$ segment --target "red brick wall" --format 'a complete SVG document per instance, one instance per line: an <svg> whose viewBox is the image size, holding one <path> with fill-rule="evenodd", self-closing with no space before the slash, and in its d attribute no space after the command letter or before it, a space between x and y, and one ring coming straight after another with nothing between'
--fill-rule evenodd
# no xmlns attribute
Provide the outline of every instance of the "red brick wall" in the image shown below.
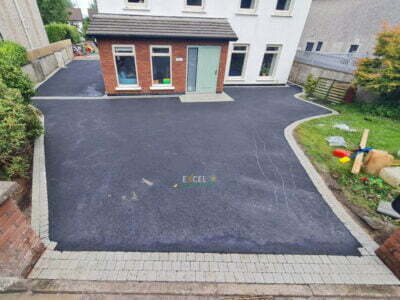
<svg viewBox="0 0 400 300"><path fill-rule="evenodd" d="M208 45L221 46L221 54L217 86L217 92L222 92L224 85L225 68L227 59L228 46L228 42L201 41L159 40L121 40L115 39L111 40L107 39L99 39L98 44L102 71L107 94L150 94L177 93L181 94L186 92L186 67L187 45ZM112 47L113 44L128 44L135 45L138 80L142 90L138 91L118 91L115 89L117 85ZM150 45L170 45L172 48L172 85L176 88L173 90L162 91L160 90L150 90L152 83L150 56ZM176 57L183 58L183 61L179 62L176 61Z"/></svg>
<svg viewBox="0 0 400 300"><path fill-rule="evenodd" d="M400 229L399 229L393 233L390 237L376 252L376 253L382 260L392 271L400 280Z"/></svg>
<svg viewBox="0 0 400 300"><path fill-rule="evenodd" d="M0 205L0 272L2 276L11 277L27 276L31 269L45 249L39 238L36 235L31 228L26 217L20 210L14 200L10 199Z"/></svg>

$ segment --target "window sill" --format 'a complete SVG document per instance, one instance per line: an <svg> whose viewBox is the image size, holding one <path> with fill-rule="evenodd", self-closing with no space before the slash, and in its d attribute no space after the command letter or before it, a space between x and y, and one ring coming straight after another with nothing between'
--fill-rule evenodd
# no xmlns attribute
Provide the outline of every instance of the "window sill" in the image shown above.
<svg viewBox="0 0 400 300"><path fill-rule="evenodd" d="M150 90L175 90L175 87L173 86L152 86L151 85Z"/></svg>
<svg viewBox="0 0 400 300"><path fill-rule="evenodd" d="M206 11L203 9L195 9L185 8L187 9L183 9L182 12L185 13L193 13L202 14L206 14Z"/></svg>
<svg viewBox="0 0 400 300"><path fill-rule="evenodd" d="M273 12L272 17L293 17L292 13L289 11L274 11L274 14Z"/></svg>
<svg viewBox="0 0 400 300"><path fill-rule="evenodd" d="M234 78L230 77L228 78L224 81L229 82L243 82L246 80L242 77L238 78Z"/></svg>
<svg viewBox="0 0 400 300"><path fill-rule="evenodd" d="M143 89L139 86L118 86L114 89L117 91L138 91Z"/></svg>
<svg viewBox="0 0 400 300"><path fill-rule="evenodd" d="M240 10L240 11L235 14L237 15L252 16L258 16L258 14L253 10L246 11L244 10Z"/></svg>
<svg viewBox="0 0 400 300"><path fill-rule="evenodd" d="M127 6L123 9L126 10L136 10L145 11L149 11L151 10L147 7L141 6Z"/></svg>
<svg viewBox="0 0 400 300"><path fill-rule="evenodd" d="M260 77L255 81L260 82L277 82L277 80L272 77Z"/></svg>

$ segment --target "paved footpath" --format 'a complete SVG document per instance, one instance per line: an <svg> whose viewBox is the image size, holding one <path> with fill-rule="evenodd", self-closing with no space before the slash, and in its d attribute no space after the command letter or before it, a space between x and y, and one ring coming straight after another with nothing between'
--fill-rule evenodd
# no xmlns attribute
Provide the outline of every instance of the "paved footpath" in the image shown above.
<svg viewBox="0 0 400 300"><path fill-rule="evenodd" d="M287 300L316 299L314 300L334 299L400 299L400 286L390 286L332 285L290 285L278 284L272 285L248 284L172 283L144 282L140 283L130 282L101 282L54 280L23 280L7 288L8 294L0 294L0 299L88 299L142 299L146 300L161 299L185 299L189 300L206 299L240 299L259 300L264 299Z"/></svg>

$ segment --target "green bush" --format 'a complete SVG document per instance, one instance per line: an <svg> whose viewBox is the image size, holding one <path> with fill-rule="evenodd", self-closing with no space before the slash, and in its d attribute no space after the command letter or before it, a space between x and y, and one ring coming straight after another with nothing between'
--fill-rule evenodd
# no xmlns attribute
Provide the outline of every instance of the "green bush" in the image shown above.
<svg viewBox="0 0 400 300"><path fill-rule="evenodd" d="M54 23L50 24L45 26L45 27L50 43L52 43L67 39L71 39L72 43L79 43L80 41L81 35L77 28L74 26L66 24Z"/></svg>
<svg viewBox="0 0 400 300"><path fill-rule="evenodd" d="M318 78L316 78L311 74L309 74L307 78L307 80L304 86L305 93L307 97L312 96L317 86L318 82Z"/></svg>
<svg viewBox="0 0 400 300"><path fill-rule="evenodd" d="M27 75L23 72L19 66L12 65L12 64L4 60L0 60L0 80L9 88L14 89L18 89L22 96L22 99L17 99L22 101L26 103L30 103L30 98L35 94L34 87L32 82ZM0 97L3 98L1 92Z"/></svg>
<svg viewBox="0 0 400 300"><path fill-rule="evenodd" d="M35 138L43 134L43 128L36 111L32 106L18 103L17 99L6 99L0 98L0 173L3 173L7 179L12 180L18 178L28 179L30 172L30 166L32 154L32 144Z"/></svg>
<svg viewBox="0 0 400 300"><path fill-rule="evenodd" d="M4 42L0 42L0 59L4 60L16 66L22 66L28 63L27 52L25 48L13 42L9 41L2 41Z"/></svg>
<svg viewBox="0 0 400 300"><path fill-rule="evenodd" d="M400 121L400 107L398 103L399 102L394 102L386 101L388 102L380 103L367 103L357 104L355 105L359 105L359 107L360 111L366 114L387 118Z"/></svg>

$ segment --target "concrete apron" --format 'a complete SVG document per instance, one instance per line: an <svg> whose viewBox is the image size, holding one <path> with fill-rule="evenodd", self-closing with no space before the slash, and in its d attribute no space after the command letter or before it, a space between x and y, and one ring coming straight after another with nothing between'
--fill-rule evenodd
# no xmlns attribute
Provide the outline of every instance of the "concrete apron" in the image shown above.
<svg viewBox="0 0 400 300"><path fill-rule="evenodd" d="M103 281L138 282L160 282L147 285L161 287L177 286L186 291L190 287L185 284L170 285L165 282L198 282L194 286L203 288L210 287L217 288L228 287L232 289L236 286L243 287L245 283L260 284L246 289L257 291L256 286L265 292L274 287L267 284L277 284L276 289L282 284L304 285L317 284L332 284L361 285L400 285L399 281L374 253L378 246L352 218L329 189L295 141L293 131L300 123L324 116L317 116L292 123L285 129L285 137L320 193L336 215L363 247L359 249L362 257L315 255L271 255L263 254L255 255L199 253L118 252L62 252L54 250L56 244L49 239L48 205L43 137L38 138L35 144L32 196L32 226L48 248L28 278L35 279L92 280L91 287ZM216 285L218 283L234 283L235 285L226 284ZM52 285L55 281L45 281Z"/></svg>
<svg viewBox="0 0 400 300"><path fill-rule="evenodd" d="M246 297L246 299L292 299L400 299L400 287L376 285L367 286L353 285L295 285L277 284L271 285L249 284L175 283L148 282L144 283L126 282L107 282L52 280L21 280L16 282L4 292L8 294L0 294L0 299L22 299L35 297L39 299L61 299L58 297L69 299L76 299L78 295L85 295L77 298L80 299L115 299L120 299L125 296L129 299L222 299L236 299Z"/></svg>

